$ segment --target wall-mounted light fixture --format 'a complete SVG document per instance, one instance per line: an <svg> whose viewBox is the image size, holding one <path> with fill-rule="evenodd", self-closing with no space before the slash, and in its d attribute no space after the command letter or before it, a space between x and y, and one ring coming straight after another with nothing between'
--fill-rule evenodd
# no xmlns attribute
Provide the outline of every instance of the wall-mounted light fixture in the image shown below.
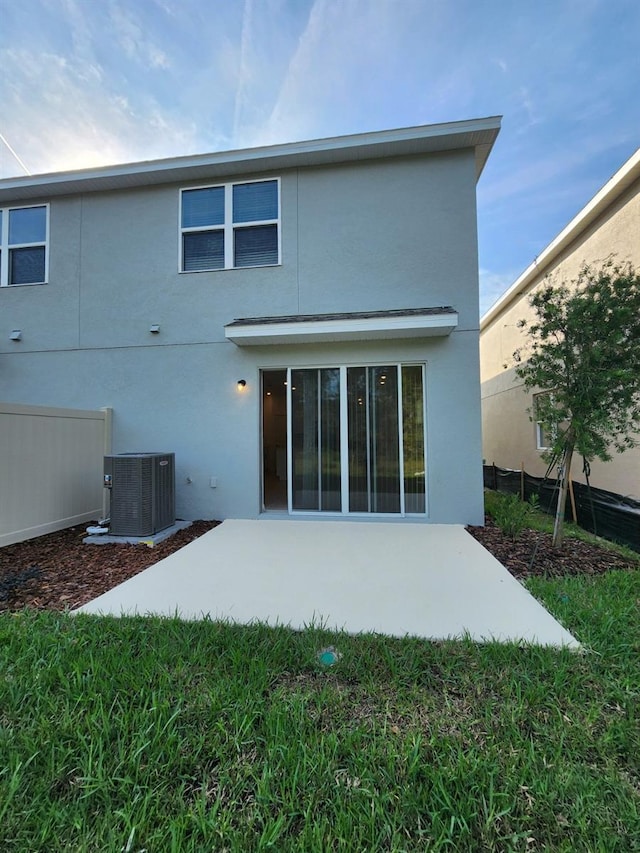
<svg viewBox="0 0 640 853"><path fill-rule="evenodd" d="M242 392L245 388L247 384L245 379L241 379L237 381L237 389Z"/></svg>
<svg viewBox="0 0 640 853"><path fill-rule="evenodd" d="M153 334L159 334L160 330L160 325L158 324L152 324L149 329L150 333Z"/></svg>
<svg viewBox="0 0 640 853"><path fill-rule="evenodd" d="M20 341L22 338L22 330L18 329L13 329L10 335L10 340L15 341Z"/></svg>

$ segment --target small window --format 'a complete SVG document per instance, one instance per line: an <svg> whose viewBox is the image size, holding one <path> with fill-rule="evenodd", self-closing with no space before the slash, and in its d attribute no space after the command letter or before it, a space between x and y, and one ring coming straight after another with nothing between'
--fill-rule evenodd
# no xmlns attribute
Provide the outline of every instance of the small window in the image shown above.
<svg viewBox="0 0 640 853"><path fill-rule="evenodd" d="M40 205L20 208L6 208L0 211L0 286L47 283L48 244L48 205Z"/></svg>
<svg viewBox="0 0 640 853"><path fill-rule="evenodd" d="M181 272L191 272L280 264L279 231L279 179L266 180L181 190Z"/></svg>
<svg viewBox="0 0 640 853"><path fill-rule="evenodd" d="M543 451L551 449L557 436L557 425L552 425L550 429L542 420L536 420L535 424L536 432L536 449ZM539 394L534 396L533 404L536 417L543 404L549 403L553 405L553 394Z"/></svg>
<svg viewBox="0 0 640 853"><path fill-rule="evenodd" d="M537 450L547 450L552 447L554 442L553 431L551 433L545 429L541 422L536 422L536 432Z"/></svg>

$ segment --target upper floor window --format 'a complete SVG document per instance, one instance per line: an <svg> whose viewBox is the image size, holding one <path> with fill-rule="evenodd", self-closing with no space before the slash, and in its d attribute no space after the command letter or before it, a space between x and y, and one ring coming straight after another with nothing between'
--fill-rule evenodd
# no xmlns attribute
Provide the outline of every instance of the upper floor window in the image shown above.
<svg viewBox="0 0 640 853"><path fill-rule="evenodd" d="M265 180L181 190L181 258L180 269L185 272L226 269L280 264L279 220L280 212L278 179Z"/></svg>
<svg viewBox="0 0 640 853"><path fill-rule="evenodd" d="M48 205L6 208L0 209L0 286L30 284L41 284L47 282L48 254Z"/></svg>

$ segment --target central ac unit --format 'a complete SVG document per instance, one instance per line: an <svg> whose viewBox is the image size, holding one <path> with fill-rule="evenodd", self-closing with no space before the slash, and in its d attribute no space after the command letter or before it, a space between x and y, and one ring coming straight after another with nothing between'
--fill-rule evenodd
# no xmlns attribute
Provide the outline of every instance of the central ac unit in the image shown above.
<svg viewBox="0 0 640 853"><path fill-rule="evenodd" d="M151 535L172 525L175 521L175 453L125 453L104 457L104 483L111 490L110 513L110 533L114 535L133 536L144 536Z"/></svg>

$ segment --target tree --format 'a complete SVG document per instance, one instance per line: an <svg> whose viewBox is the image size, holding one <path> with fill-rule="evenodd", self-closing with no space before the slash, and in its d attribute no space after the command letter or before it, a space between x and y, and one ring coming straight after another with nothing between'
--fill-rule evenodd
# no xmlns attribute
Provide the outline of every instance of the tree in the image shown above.
<svg viewBox="0 0 640 853"><path fill-rule="evenodd" d="M528 328L528 345L513 354L519 363L515 374L524 381L525 389L544 392L537 399L535 418L553 437L552 455L559 459L560 485L553 540L554 546L561 547L563 540L563 523L572 457L575 450L589 462L596 458L606 461L611 458L611 451L621 452L639 444L640 418L640 277L631 264L618 264L610 259L597 268L584 265L569 287L564 281L557 285L549 278L528 299L537 318ZM518 325L524 329L529 324L523 320Z"/></svg>

